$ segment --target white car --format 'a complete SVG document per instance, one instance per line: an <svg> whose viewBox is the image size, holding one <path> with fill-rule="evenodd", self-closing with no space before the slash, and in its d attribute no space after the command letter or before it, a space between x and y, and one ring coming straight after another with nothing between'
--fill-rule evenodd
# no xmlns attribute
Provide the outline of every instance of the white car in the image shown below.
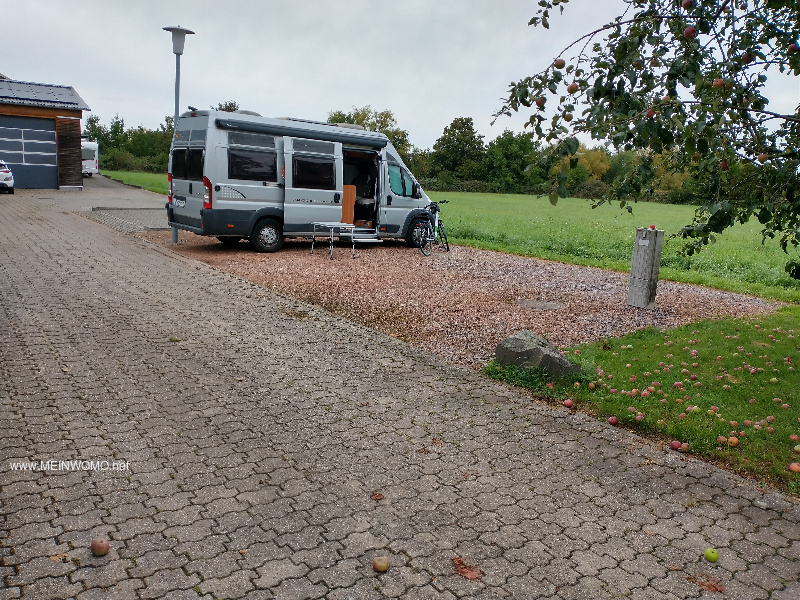
<svg viewBox="0 0 800 600"><path fill-rule="evenodd" d="M1 159L0 161L0 189L12 194L14 193L14 180L13 175L9 168Z"/></svg>

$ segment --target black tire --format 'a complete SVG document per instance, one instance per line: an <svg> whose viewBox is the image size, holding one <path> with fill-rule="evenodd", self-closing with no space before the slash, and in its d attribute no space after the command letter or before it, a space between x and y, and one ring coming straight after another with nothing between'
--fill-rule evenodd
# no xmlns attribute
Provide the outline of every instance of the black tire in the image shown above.
<svg viewBox="0 0 800 600"><path fill-rule="evenodd" d="M443 250L449 252L449 245L446 233L445 226L441 220L438 225L438 230L440 243Z"/></svg>
<svg viewBox="0 0 800 600"><path fill-rule="evenodd" d="M242 238L230 236L220 236L216 238L224 245L230 247L237 246Z"/></svg>
<svg viewBox="0 0 800 600"><path fill-rule="evenodd" d="M251 245L259 252L271 253L280 250L284 242L282 227L280 223L274 219L268 218L259 221L254 228L250 240Z"/></svg>
<svg viewBox="0 0 800 600"><path fill-rule="evenodd" d="M8 192L10 194L14 194L14 188L10 188Z"/></svg>
<svg viewBox="0 0 800 600"><path fill-rule="evenodd" d="M417 218L411 222L407 231L406 241L409 246L417 248L420 248L422 238L420 234L422 230L418 229L429 223L427 219Z"/></svg>

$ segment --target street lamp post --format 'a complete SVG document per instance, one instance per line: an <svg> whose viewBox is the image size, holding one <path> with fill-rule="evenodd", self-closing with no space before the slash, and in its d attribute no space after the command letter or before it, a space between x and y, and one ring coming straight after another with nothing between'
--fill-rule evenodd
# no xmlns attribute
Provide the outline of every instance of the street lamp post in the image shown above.
<svg viewBox="0 0 800 600"><path fill-rule="evenodd" d="M185 28L178 26L163 27L163 30L171 32L172 36L173 49L176 59L175 96L173 128L176 132L179 111L180 72L180 57L183 53L186 34L194 34L194 32ZM172 244L178 244L178 231L177 227L172 227Z"/></svg>

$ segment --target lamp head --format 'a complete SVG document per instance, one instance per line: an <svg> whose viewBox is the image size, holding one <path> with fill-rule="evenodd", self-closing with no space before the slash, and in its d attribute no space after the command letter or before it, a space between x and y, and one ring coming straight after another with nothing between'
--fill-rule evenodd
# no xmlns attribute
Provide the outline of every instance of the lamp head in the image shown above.
<svg viewBox="0 0 800 600"><path fill-rule="evenodd" d="M185 36L188 34L194 34L194 32L180 26L172 26L168 27L164 27L163 30L171 32L173 45L173 53L177 55L182 55L184 50Z"/></svg>

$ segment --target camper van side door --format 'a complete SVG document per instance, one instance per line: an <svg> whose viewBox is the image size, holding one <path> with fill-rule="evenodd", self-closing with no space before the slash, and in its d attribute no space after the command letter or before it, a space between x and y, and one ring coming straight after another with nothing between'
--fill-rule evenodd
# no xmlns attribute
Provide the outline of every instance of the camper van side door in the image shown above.
<svg viewBox="0 0 800 600"><path fill-rule="evenodd" d="M313 222L341 222L342 216L343 156L341 143L297 138L284 137L285 198L284 207L284 233L307 234L313 233Z"/></svg>

